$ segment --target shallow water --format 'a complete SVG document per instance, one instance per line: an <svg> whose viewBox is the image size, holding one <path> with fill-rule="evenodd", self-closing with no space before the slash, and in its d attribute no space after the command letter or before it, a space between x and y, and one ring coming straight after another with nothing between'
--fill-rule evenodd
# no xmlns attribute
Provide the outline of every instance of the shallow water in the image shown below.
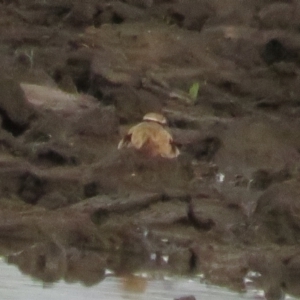
<svg viewBox="0 0 300 300"><path fill-rule="evenodd" d="M117 300L121 299L132 300L164 300L178 298L183 296L192 295L198 300L214 299L215 300L221 299L225 300L238 299L264 299L262 291L251 289L245 293L241 294L225 289L201 283L199 278L162 277L157 279L146 278L144 273L133 277L120 278L108 273L105 279L97 285L90 287L85 287L79 283L68 284L62 280L53 284L45 284L21 273L15 266L6 264L2 259L0 262L1 277L0 292L0 299L5 300L41 299L45 300L52 299L64 299L91 300L96 299ZM294 298L286 297L286 299L296 299Z"/></svg>

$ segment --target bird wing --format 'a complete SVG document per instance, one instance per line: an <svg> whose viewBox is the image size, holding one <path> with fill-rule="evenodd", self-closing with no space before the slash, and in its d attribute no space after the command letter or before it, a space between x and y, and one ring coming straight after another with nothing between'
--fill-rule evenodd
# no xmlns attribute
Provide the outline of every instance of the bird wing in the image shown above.
<svg viewBox="0 0 300 300"><path fill-rule="evenodd" d="M118 145L118 149L121 149L128 146L131 141L131 135L133 134L127 133L121 140Z"/></svg>

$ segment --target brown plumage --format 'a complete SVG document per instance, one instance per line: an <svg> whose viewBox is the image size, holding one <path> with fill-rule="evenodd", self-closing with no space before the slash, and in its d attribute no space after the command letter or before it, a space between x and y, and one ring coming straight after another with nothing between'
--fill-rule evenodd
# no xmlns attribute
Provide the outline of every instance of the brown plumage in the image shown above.
<svg viewBox="0 0 300 300"><path fill-rule="evenodd" d="M165 117L160 114L154 113L150 113L145 115L142 122L136 125L130 129L123 139L119 142L118 149L126 147L132 147L141 152L149 156L159 156L167 158L173 158L177 157L180 153L178 148L174 144L171 134L162 126L167 123Z"/></svg>

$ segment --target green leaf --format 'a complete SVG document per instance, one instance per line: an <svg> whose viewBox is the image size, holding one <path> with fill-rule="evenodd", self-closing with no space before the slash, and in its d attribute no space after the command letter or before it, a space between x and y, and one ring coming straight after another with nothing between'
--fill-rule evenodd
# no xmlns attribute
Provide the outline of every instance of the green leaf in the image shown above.
<svg viewBox="0 0 300 300"><path fill-rule="evenodd" d="M191 86L189 90L189 94L192 99L195 100L197 99L200 86L201 85L197 82L194 82Z"/></svg>

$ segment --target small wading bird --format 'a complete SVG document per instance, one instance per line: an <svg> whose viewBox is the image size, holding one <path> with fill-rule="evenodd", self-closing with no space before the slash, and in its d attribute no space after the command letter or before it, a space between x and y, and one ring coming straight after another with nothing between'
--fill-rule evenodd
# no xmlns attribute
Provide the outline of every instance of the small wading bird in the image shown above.
<svg viewBox="0 0 300 300"><path fill-rule="evenodd" d="M126 147L132 147L148 156L153 156L151 157L160 156L166 158L175 158L181 153L174 143L171 135L164 127L167 123L166 119L163 115L156 113L147 113L143 118L142 122L132 127L119 143L117 148L120 149Z"/></svg>

